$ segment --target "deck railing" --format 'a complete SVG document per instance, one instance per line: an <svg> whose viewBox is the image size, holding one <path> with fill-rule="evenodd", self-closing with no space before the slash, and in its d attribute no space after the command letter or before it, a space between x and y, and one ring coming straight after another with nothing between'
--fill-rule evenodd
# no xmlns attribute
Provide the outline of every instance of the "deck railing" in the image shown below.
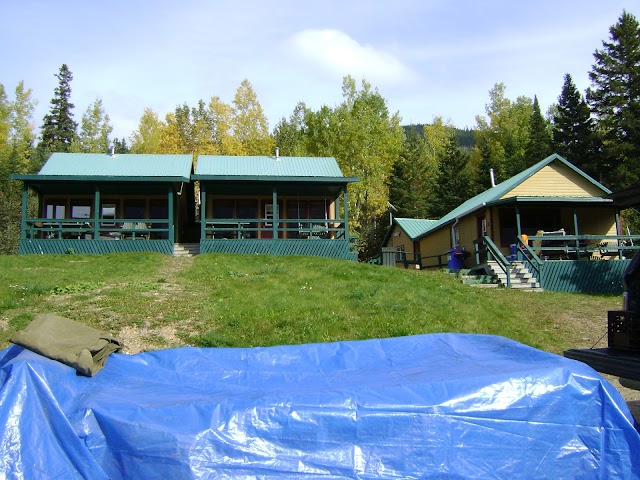
<svg viewBox="0 0 640 480"><path fill-rule="evenodd" d="M529 253L534 252L538 261L553 260L575 260L597 258L608 258L617 257L621 259L633 256L636 250L640 249L640 235L555 235L529 236L528 241L529 249L522 249L524 242L522 238L518 238L519 251L523 250Z"/></svg>
<svg viewBox="0 0 640 480"><path fill-rule="evenodd" d="M30 218L25 221L25 239L32 239L69 240L69 239L86 240L100 239L105 240L136 239L169 239L169 219L88 219L66 218L62 219Z"/></svg>
<svg viewBox="0 0 640 480"><path fill-rule="evenodd" d="M297 239L352 239L346 232L344 220L338 219L279 219L274 230L273 219L257 218L217 218L215 219L205 219L204 231L206 239L232 239L237 240L267 238L272 239L275 230L278 238Z"/></svg>

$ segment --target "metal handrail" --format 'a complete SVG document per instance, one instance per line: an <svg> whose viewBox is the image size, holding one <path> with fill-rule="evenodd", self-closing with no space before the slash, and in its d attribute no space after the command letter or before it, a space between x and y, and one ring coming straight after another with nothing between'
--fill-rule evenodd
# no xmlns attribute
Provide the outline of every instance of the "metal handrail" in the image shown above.
<svg viewBox="0 0 640 480"><path fill-rule="evenodd" d="M474 241L474 246L476 249L476 258L479 258L480 248L481 244L487 253L487 259L490 260L492 256L498 265L505 274L507 282L507 288L510 288L511 284L510 271L510 263L500 250L494 243L489 236L484 236L479 239Z"/></svg>
<svg viewBox="0 0 640 480"><path fill-rule="evenodd" d="M543 262L536 253L521 236L517 236L517 251L518 259L521 259L526 264L528 269L532 272L539 283L542 283L542 266Z"/></svg>

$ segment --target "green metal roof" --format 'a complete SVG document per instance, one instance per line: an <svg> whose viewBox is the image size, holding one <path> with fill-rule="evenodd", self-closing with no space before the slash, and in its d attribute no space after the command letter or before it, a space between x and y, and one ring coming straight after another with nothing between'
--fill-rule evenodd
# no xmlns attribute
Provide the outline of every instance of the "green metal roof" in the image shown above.
<svg viewBox="0 0 640 480"><path fill-rule="evenodd" d="M439 220L422 219L404 218L394 218L395 223L413 240L414 240L422 235L426 232L430 230L433 226L439 222Z"/></svg>
<svg viewBox="0 0 640 480"><path fill-rule="evenodd" d="M456 219L464 216L488 205L499 203L502 197L546 166L553 162L560 162L603 191L603 195L609 195L611 191L556 153L548 157L518 174L466 201L443 217L420 235L420 237L445 225L452 222ZM594 202L607 201L599 198L582 197L578 198L559 197L555 196L551 197L546 197L542 195L539 197L514 197L507 201L533 201L534 198L538 201L558 201L588 203Z"/></svg>
<svg viewBox="0 0 640 480"><path fill-rule="evenodd" d="M53 153L37 175L16 175L12 177L19 180L72 180L85 181L92 180L115 181L189 181L192 168L192 155L152 154L116 154L112 156L107 154L79 153Z"/></svg>
<svg viewBox="0 0 640 480"><path fill-rule="evenodd" d="M280 157L258 156L224 156L200 155L198 159L194 179L199 180L249 180L253 181L268 180L293 181L318 181L347 183L357 181L357 178L344 177L335 159L331 157Z"/></svg>

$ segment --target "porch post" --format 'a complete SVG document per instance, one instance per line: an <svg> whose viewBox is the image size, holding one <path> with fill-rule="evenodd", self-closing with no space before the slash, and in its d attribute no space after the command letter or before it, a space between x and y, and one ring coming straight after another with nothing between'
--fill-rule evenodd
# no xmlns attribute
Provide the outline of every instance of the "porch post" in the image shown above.
<svg viewBox="0 0 640 480"><path fill-rule="evenodd" d="M344 222L345 240L349 240L348 216L348 197L347 188L345 185L343 192L343 200L344 218Z"/></svg>
<svg viewBox="0 0 640 480"><path fill-rule="evenodd" d="M173 219L174 215L174 198L173 194L174 190L172 184L169 184L168 191L168 238L172 245L175 241L174 223Z"/></svg>
<svg viewBox="0 0 640 480"><path fill-rule="evenodd" d="M94 201L93 230L93 237L95 241L100 238L99 234L100 228L99 222L100 216L100 205L101 201L100 196L101 196L100 187L97 185L95 185L94 196Z"/></svg>
<svg viewBox="0 0 640 480"><path fill-rule="evenodd" d="M272 196L273 213L272 224L272 237L274 240L278 240L278 231L279 215L277 199L277 187L273 185Z"/></svg>
<svg viewBox="0 0 640 480"><path fill-rule="evenodd" d="M515 205L516 220L517 230L517 235L520 236L521 236L522 232L521 227L521 219L519 207L517 203Z"/></svg>
<svg viewBox="0 0 640 480"><path fill-rule="evenodd" d="M578 221L577 212L575 207L573 207L573 212L574 230L576 237L579 235L579 228ZM575 243L576 253L577 259L580 259L580 253L579 242L578 238L576 238Z"/></svg>
<svg viewBox="0 0 640 480"><path fill-rule="evenodd" d="M615 212L616 236L620 236L622 234L621 230L620 221L620 209L616 207ZM621 242L619 238L617 240L617 245L620 246Z"/></svg>
<svg viewBox="0 0 640 480"><path fill-rule="evenodd" d="M339 192L334 199L334 212L333 219L336 220L339 218L340 202L340 197ZM339 232L333 231L332 234L334 239L338 237ZM337 225L337 223L334 221L332 225L334 229Z"/></svg>
<svg viewBox="0 0 640 480"><path fill-rule="evenodd" d="M27 239L26 232L26 227L27 223L26 221L28 208L28 186L26 182L23 182L22 189L22 193L21 216L21 228L20 239Z"/></svg>
<svg viewBox="0 0 640 480"><path fill-rule="evenodd" d="M206 240L206 189L202 181L200 184L200 214L201 224L200 241Z"/></svg>

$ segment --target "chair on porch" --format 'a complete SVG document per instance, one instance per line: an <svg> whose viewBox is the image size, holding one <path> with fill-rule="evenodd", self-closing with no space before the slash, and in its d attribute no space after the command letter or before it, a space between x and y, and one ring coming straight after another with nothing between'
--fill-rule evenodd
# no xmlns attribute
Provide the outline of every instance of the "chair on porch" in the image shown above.
<svg viewBox="0 0 640 480"><path fill-rule="evenodd" d="M134 238L139 238L149 240L150 238L150 232L148 231L148 227L146 223L142 222L138 222L135 227L138 231L139 232L134 232Z"/></svg>
<svg viewBox="0 0 640 480"><path fill-rule="evenodd" d="M122 227L121 227L123 231L122 234L122 238L128 238L135 239L135 232L131 230L136 229L134 222L123 222Z"/></svg>
<svg viewBox="0 0 640 480"><path fill-rule="evenodd" d="M610 259L620 255L620 249L617 241L603 241L598 245L599 253L599 257L602 259L606 258Z"/></svg>

